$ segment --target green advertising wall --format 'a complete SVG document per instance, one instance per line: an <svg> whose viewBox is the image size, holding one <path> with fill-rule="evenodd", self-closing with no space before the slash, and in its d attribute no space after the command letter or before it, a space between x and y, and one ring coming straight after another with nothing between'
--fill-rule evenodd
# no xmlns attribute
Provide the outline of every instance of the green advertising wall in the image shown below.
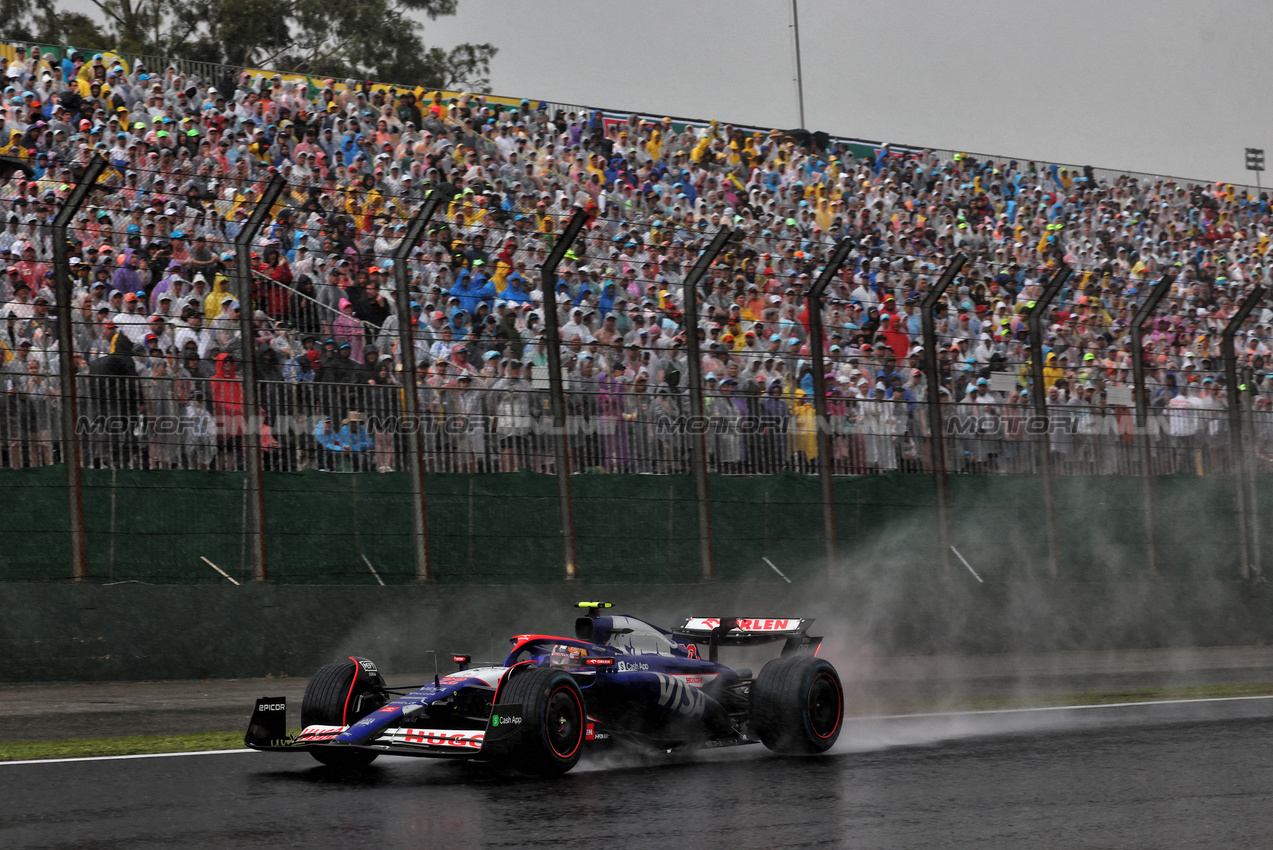
<svg viewBox="0 0 1273 850"><path fill-rule="evenodd" d="M224 583L203 557L238 579L249 577L245 527L248 502L242 473L85 470L85 516L91 582ZM279 583L375 584L372 567L387 584L414 580L411 506L406 473L347 474L265 473L269 579ZM429 537L435 580L441 584L533 584L559 581L564 574L557 480L551 476L525 472L508 474L429 474L427 481ZM572 478L581 580L635 583L688 583L700 578L697 510L690 476L587 474ZM817 477L786 474L760 477L711 477L712 529L717 578L727 581L771 580L765 556L795 581L819 573L825 561ZM838 478L834 486L840 566L851 579L934 577L941 569L932 476L900 474ZM1028 580L1046 574L1046 546L1040 480L1027 476L951 477L953 544L984 581ZM1139 478L1056 478L1057 518L1062 579L1081 581L1128 580L1144 576L1146 539ZM1223 478L1163 477L1152 481L1159 572L1170 580L1232 579L1238 576L1232 481ZM8 504L0 540L0 581L68 581L69 577L68 508L62 467L0 471L0 486ZM1273 478L1259 480L1259 506L1273 506ZM1261 560L1273 563L1266 533Z"/></svg>

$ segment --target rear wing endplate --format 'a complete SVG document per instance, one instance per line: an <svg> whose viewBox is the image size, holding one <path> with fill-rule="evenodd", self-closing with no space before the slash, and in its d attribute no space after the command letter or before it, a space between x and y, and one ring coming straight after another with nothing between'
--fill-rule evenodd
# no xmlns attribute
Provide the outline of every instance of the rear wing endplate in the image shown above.
<svg viewBox="0 0 1273 850"><path fill-rule="evenodd" d="M736 617L720 618L699 618L691 617L673 631L675 635L699 643L707 643L709 647L709 660L716 660L717 648L721 646L748 647L784 641L783 655L794 652L805 651L816 653L823 638L809 635L807 631L813 622L813 618L740 618Z"/></svg>

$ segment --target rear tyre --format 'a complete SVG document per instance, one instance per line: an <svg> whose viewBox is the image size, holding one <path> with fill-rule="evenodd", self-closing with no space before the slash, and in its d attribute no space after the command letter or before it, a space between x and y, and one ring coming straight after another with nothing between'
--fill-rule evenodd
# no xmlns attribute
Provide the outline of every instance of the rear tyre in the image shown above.
<svg viewBox="0 0 1273 850"><path fill-rule="evenodd" d="M785 754L816 754L830 749L838 738L843 718L843 689L836 670L829 662L808 654L792 654L775 659L766 664L751 686L751 717L753 730L768 749Z"/></svg>
<svg viewBox="0 0 1273 850"><path fill-rule="evenodd" d="M347 659L342 662L325 665L316 672L308 684L302 702L301 718L303 727L314 725L337 726L350 725L383 705L384 700L376 695L385 684L378 672L367 677L358 677L360 668L356 660ZM324 749L311 750L311 755L322 764L344 768L364 767L377 759L377 752L351 748Z"/></svg>
<svg viewBox="0 0 1273 850"><path fill-rule="evenodd" d="M513 767L525 773L543 776L561 775L570 770L578 761L581 755L587 720L580 689L569 674L557 668L536 667L515 674L512 679L503 685L499 693L500 703L521 703L524 724L508 760Z"/></svg>

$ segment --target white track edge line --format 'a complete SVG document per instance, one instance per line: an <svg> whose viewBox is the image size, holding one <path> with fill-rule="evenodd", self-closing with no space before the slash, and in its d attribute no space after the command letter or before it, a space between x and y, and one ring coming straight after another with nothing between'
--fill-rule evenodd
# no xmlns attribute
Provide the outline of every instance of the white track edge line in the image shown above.
<svg viewBox="0 0 1273 850"><path fill-rule="evenodd" d="M869 720L894 720L915 718L919 719L1044 712L1048 712L1153 706L1163 706L1260 700L1273 700L1273 695L1254 695L1252 696L1138 701L1079 705L1044 706L966 711L937 712L891 715L869 715L845 718L845 723Z"/></svg>
<svg viewBox="0 0 1273 850"><path fill-rule="evenodd" d="M150 753L119 755L41 759L13 760L0 761L0 767L19 765L48 764L118 760L158 758L247 753L254 752L252 749L235 749L175 752L165 753Z"/></svg>

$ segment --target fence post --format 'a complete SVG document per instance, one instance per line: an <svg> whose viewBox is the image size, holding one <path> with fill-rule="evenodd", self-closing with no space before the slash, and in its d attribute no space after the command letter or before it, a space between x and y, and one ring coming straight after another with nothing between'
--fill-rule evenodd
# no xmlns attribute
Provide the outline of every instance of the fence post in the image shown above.
<svg viewBox="0 0 1273 850"><path fill-rule="evenodd" d="M264 487L261 440L263 421L261 417L256 365L256 332L254 316L256 307L252 295L251 246L285 185L284 177L276 174L264 190L248 221L235 239L235 261L239 292L239 327L243 370L242 379L244 395L244 451L250 506L247 512L249 546L253 581L264 581L268 576L265 531Z"/></svg>
<svg viewBox="0 0 1273 850"><path fill-rule="evenodd" d="M75 362L72 293L69 259L68 228L108 163L102 156L94 156L89 161L83 174L54 218L52 229L60 377L62 397L61 424L61 450L67 476L71 569L73 581L84 581L87 576L87 549L84 522L82 466L82 454L76 430L79 419L77 373Z"/></svg>
<svg viewBox="0 0 1273 850"><path fill-rule="evenodd" d="M1059 578L1059 547L1057 530L1050 434L1050 419L1047 409L1044 382L1043 339L1043 316L1070 277L1071 269L1063 262L1031 309L1027 318L1031 356L1031 368L1033 387L1030 395L1035 414L1045 426L1038 438L1039 461L1045 517L1045 529L1047 544L1047 567L1050 578Z"/></svg>
<svg viewBox="0 0 1273 850"><path fill-rule="evenodd" d="M1251 542L1250 559L1251 566L1249 578L1253 581L1259 581L1263 577L1260 511L1260 503L1258 495L1256 468L1254 464L1248 465L1243 461L1246 483L1248 523L1249 534ZM1253 416L1254 402L1258 395L1258 391L1244 379L1240 387L1245 387L1243 393L1249 400L1250 406L1247 410L1247 422L1254 433L1255 421ZM1244 445L1247 439L1247 434L1244 430L1243 435ZM1250 368L1245 371L1250 374Z"/></svg>
<svg viewBox="0 0 1273 850"><path fill-rule="evenodd" d="M1264 286L1256 285L1243 301L1222 331L1221 346L1225 369L1230 433L1230 441L1235 487L1235 497L1237 532L1239 541L1239 575L1244 581L1253 577L1253 551L1251 529L1253 525L1250 520L1247 487L1247 465L1244 461L1241 405L1242 394L1237 377L1237 360L1234 340L1236 333L1266 292Z"/></svg>
<svg viewBox="0 0 1273 850"><path fill-rule="evenodd" d="M412 324L412 316L408 264L411 252L441 203L438 197L430 197L408 224L405 235L395 250L392 258L393 264L399 325L399 343L403 381L404 420L411 424L410 444L405 454L412 496L413 531L415 538L415 574L418 581L432 581L428 529L425 472L423 461L423 431L420 416L415 349L415 330Z"/></svg>
<svg viewBox="0 0 1273 850"><path fill-rule="evenodd" d="M940 381L934 311L939 301L967 260L963 253L955 255L934 286L926 296L921 307L927 389L926 405L931 436L939 531L943 576L949 578L952 573L951 551L952 537L944 439L940 395Z"/></svg>
<svg viewBox="0 0 1273 850"><path fill-rule="evenodd" d="M1146 540L1147 573L1155 577L1158 573L1155 535L1154 504L1150 439L1148 421L1148 400L1143 354L1143 324L1148 320L1170 288L1175 278L1175 274L1166 274L1153 288L1133 319L1131 329L1131 338L1133 350L1133 376L1136 413L1136 432L1141 462L1143 527Z"/></svg>
<svg viewBox="0 0 1273 850"><path fill-rule="evenodd" d="M699 311L698 286L712 263L735 233L726 227L718 231L709 245L700 255L694 267L683 283L683 289L690 412L692 459L698 516L701 580L710 582L714 577L714 567L711 530L711 511L707 467L707 454L701 354L698 337L699 323Z"/></svg>
<svg viewBox="0 0 1273 850"><path fill-rule="evenodd" d="M564 548L566 580L577 578L578 560L573 506L569 436L566 419L566 409L561 369L561 345L556 296L556 268L587 222L589 216L585 210L577 208L545 261L541 271L541 289L551 408L555 441L555 460L559 489L560 517Z"/></svg>
<svg viewBox="0 0 1273 850"><path fill-rule="evenodd" d="M815 418L817 425L818 464L823 513L824 539L828 573L835 571L837 543L836 538L830 422L827 414L824 345L824 333L821 300L827 287L843 265L852 247L850 240L842 239L836 246L821 273L806 295L809 314L810 351L812 360Z"/></svg>

